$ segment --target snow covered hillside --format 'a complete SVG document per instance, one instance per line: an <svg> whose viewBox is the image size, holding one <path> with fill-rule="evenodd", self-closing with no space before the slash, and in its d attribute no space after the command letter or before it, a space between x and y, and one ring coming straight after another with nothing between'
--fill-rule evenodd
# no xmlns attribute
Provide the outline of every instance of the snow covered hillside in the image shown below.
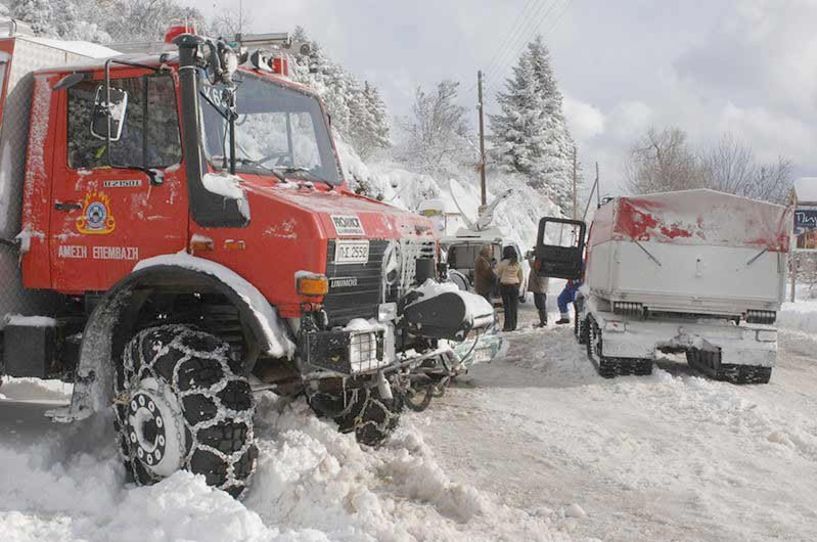
<svg viewBox="0 0 817 542"><path fill-rule="evenodd" d="M407 170L406 165L387 160L365 164L351 146L335 133L342 166L346 177L353 187L366 186L369 194L376 196L382 195L384 202L415 212L422 201L438 198L445 202L447 211L458 212L450 187L452 181L462 188L458 204L471 220L476 219L480 200L478 177L475 171L465 168L454 178L436 178ZM561 216L561 211L542 191L530 188L520 176L490 170L488 174L488 203L508 189L513 190L510 196L500 203L495 213L494 225L500 228L505 235L517 241L523 249L534 247L539 220L545 216ZM448 234L454 234L458 227L464 227L466 223L459 221L449 225Z"/></svg>

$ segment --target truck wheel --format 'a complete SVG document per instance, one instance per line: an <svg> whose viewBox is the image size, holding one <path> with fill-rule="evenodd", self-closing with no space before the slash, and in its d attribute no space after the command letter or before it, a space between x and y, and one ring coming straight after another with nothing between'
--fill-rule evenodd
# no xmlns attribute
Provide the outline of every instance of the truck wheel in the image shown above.
<svg viewBox="0 0 817 542"><path fill-rule="evenodd" d="M343 433L355 432L356 440L361 444L372 446L378 445L395 430L398 424L403 405L403 399L396 395L390 400L381 398L377 388L357 387L348 389L339 393L323 391L318 391L308 395L308 401L311 407L319 417L331 418L337 423L339 431Z"/></svg>
<svg viewBox="0 0 817 542"><path fill-rule="evenodd" d="M207 484L223 490L237 498L244 492L255 469L258 452L253 431L254 400L248 381L239 375L239 365L229 357L229 345L215 336L180 325L166 325L139 331L126 346L116 384L116 427L126 470L133 481L141 485L154 483L181 469L204 475Z"/></svg>
<svg viewBox="0 0 817 542"><path fill-rule="evenodd" d="M429 381L418 385L409 387L406 391L403 400L406 407L415 412L421 412L427 409L430 404L436 390L435 384Z"/></svg>

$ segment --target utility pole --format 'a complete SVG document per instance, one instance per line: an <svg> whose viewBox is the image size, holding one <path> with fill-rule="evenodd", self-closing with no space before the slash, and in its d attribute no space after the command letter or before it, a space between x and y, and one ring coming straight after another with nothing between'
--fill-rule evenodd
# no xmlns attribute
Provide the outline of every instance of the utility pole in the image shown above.
<svg viewBox="0 0 817 542"><path fill-rule="evenodd" d="M479 122L479 136L480 158L480 163L479 167L480 173L481 203L483 207L487 204L486 187L486 175L485 166L486 162L485 157L484 132L483 87L482 84L482 72L481 69L478 73L478 100Z"/></svg>
<svg viewBox="0 0 817 542"><path fill-rule="evenodd" d="M574 144L573 153L573 160L572 183L572 193L573 199L572 198L573 207L572 217L575 221L578 217L577 198L577 148Z"/></svg>
<svg viewBox="0 0 817 542"><path fill-rule="evenodd" d="M595 182L597 189L596 195L597 197L597 208L601 206L600 186L599 183L600 179L599 178L599 166L598 162L595 162L595 169L596 171Z"/></svg>

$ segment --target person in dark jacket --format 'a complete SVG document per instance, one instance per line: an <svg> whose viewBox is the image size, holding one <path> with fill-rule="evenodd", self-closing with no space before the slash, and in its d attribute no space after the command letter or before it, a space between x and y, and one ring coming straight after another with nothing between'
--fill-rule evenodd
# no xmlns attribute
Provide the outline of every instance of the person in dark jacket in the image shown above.
<svg viewBox="0 0 817 542"><path fill-rule="evenodd" d="M491 303L491 293L493 292L496 281L496 275L491 264L491 248L488 244L481 248L479 255L475 261L474 280L474 288L476 293L484 297Z"/></svg>
<svg viewBox="0 0 817 542"><path fill-rule="evenodd" d="M528 291L532 292L534 297L534 302L538 312L540 322L537 327L546 327L547 323L546 296L549 284L549 278L545 276L540 276L539 272L541 264L541 260L535 259L532 254L529 259L531 270L528 283Z"/></svg>
<svg viewBox="0 0 817 542"><path fill-rule="evenodd" d="M503 251L503 258L497 267L496 274L500 283L500 289L503 302L504 312L504 318L503 331L514 331L517 327L517 316L520 286L524 277L523 271L518 259L516 251L512 246L507 246Z"/></svg>

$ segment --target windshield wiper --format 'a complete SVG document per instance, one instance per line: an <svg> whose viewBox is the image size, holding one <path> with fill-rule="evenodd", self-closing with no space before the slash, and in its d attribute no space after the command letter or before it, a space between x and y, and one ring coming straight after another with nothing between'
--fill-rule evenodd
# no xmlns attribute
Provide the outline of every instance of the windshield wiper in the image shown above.
<svg viewBox="0 0 817 542"><path fill-rule="evenodd" d="M319 176L314 174L310 169L303 167L294 167L290 166L288 167L284 167L274 168L274 170L282 172L285 175L296 173L302 173L306 174L305 176L326 184L330 190L334 189L334 185L327 180Z"/></svg>
<svg viewBox="0 0 817 542"><path fill-rule="evenodd" d="M286 183L287 181L283 175L274 169L267 166L265 166L256 160L244 157L236 157L235 160L239 164L253 167L264 171L270 173L280 181ZM224 163L226 161L225 157L215 155L211 157L211 161L216 161ZM221 169L226 169L223 165Z"/></svg>

